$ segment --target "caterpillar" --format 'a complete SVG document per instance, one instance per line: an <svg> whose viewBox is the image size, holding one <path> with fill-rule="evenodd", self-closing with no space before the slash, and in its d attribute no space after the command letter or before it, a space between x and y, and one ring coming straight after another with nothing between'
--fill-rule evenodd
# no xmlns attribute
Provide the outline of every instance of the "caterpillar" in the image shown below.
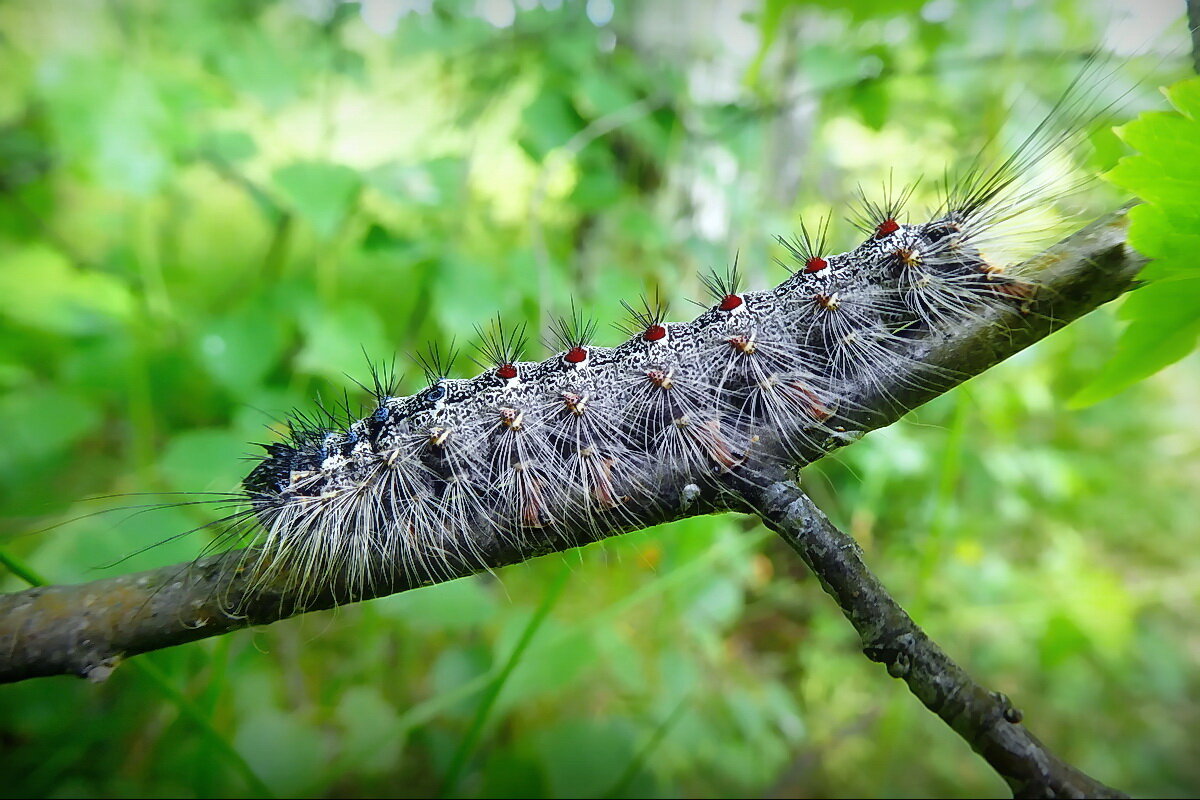
<svg viewBox="0 0 1200 800"><path fill-rule="evenodd" d="M247 508L238 521L257 528L260 547L246 552L258 586L283 584L301 600L334 583L345 586L345 602L367 595L380 578L378 564L397 565L413 583L433 582L454 573L447 564L472 559L476 542L494 538L528 550L580 529L596 540L635 522L628 509L655 497L654 464L675 464L698 480L732 474L751 456L797 461L804 450L835 433L847 383L889 376L901 367L903 341L915 335L939 335L988 308L1020 314L1037 291L1037 277L1016 270L1017 259L990 255L1025 217L1045 205L1053 179L1030 176L1085 130L1087 93L1075 86L1010 157L989 168L975 163L944 180L940 205L921 222L909 222L906 212L914 187L886 185L879 199L861 191L852 220L865 237L855 248L837 254L828 248L829 217L780 242L788 254L790 275L775 287L751 292L743 287L738 265L703 278L711 300L691 321L673 321L658 299L627 303L626 341L610 347L595 343L595 325L575 309L552 325L548 340L555 353L542 361L524 360L526 331L507 327L498 319L477 333L477 376L449 378L454 356L435 345L423 360L428 386L414 395L398 396L390 376L376 372L370 413L337 424L297 418L286 441L273 443L242 483Z"/></svg>
<svg viewBox="0 0 1200 800"><path fill-rule="evenodd" d="M227 541L251 541L243 563L252 576L248 598L269 586L296 599L298 606L338 585L340 603L368 597L391 569L402 572L411 586L460 575L463 562L486 569L479 542L497 540L533 553L564 541L585 543L637 525L640 509L657 498L656 466L668 463L697 481L754 478L743 465L768 459L792 465L841 432L839 416L852 403L845 387L861 382L882 384L897 372L937 378L904 354L906 339L941 335L985 311L1022 315L1038 290L1037 276L1020 270L1022 257L1038 244L1039 214L1064 187L1050 163L1083 139L1098 116L1095 85L1104 82L1092 60L1047 116L1007 157L991 164L983 155L943 178L938 205L919 221L909 221L914 185L886 184L878 195L860 189L850 220L863 235L859 244L841 253L828 246L831 217L801 222L796 236L779 238L789 275L775 287L748 291L738 263L702 278L710 299L691 321L674 320L657 298L624 303L626 340L612 347L596 343L596 325L575 308L552 324L546 340L553 354L540 361L526 360L527 332L497 319L477 330L472 359L481 370L472 378L449 377L458 354L454 345L434 344L420 360L427 386L411 396L396 393L395 365L372 368L373 408L354 416L348 406L292 415L286 439L269 443L237 493L210 501L237 507L219 522Z"/></svg>

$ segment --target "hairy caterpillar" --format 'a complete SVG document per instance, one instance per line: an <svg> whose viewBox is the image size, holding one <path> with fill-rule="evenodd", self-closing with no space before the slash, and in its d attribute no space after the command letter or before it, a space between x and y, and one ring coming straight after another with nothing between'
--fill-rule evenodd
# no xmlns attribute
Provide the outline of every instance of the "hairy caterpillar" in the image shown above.
<svg viewBox="0 0 1200 800"><path fill-rule="evenodd" d="M1038 177L1037 170L1086 131L1088 92L1075 87L1011 156L995 166L979 161L946 179L940 205L922 222L909 222L905 214L912 189L888 184L878 200L864 191L853 219L866 237L855 249L835 254L827 246L828 218L782 242L792 257L792 275L773 289L745 291L736 267L706 280L713 302L691 322L671 321L657 301L629 307L628 340L612 348L594 344L594 327L577 311L556 323L550 333L555 354L542 361L524 361L525 334L496 322L479 333L479 375L468 379L448 378L453 357L434 347L424 364L429 385L414 396L397 396L389 375L376 374L374 410L356 419L296 417L288 441L266 445L266 454L243 482L245 508L226 520L234 533L251 533L261 546L245 552L256 586L285 584L301 601L335 583L343 585L345 602L365 596L380 579L379 564L393 565L419 584L457 573L447 565L473 560L478 541L497 538L530 551L580 529L597 539L636 521L629 509L655 495L654 464L673 463L699 480L738 473L747 459L779 451L786 462L837 431L837 414L848 402L843 386L895 373L906 337L943 332L989 307L1019 313L1036 290L1036 276L1012 273L1018 259L992 252L1024 234L1013 229L1047 202L1052 179Z"/></svg>

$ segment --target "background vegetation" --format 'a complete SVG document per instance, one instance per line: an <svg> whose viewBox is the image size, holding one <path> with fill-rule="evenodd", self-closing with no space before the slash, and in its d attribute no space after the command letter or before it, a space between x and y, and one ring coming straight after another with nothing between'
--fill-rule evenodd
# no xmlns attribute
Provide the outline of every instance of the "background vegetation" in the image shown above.
<svg viewBox="0 0 1200 800"><path fill-rule="evenodd" d="M55 582L81 581L194 558L209 535L174 536L208 520L203 507L98 514L46 531L47 526L99 510L173 499L130 494L231 490L246 470L247 442L268 440L286 412L357 388L367 364L433 341L463 343L494 313L539 327L574 300L604 324L619 319L619 300L658 290L686 317L700 270L739 260L755 287L781 279L773 238L832 208L838 245L854 241L842 217L856 187L937 175L958 157L1014 140L1045 112L1093 50L1123 113L1163 103L1155 88L1182 75L1187 45L1176 4L1057 2L710 2L307 0L174 2L11 0L0 6L0 539L10 565ZM63 677L0 689L0 796L412 795L561 796L859 796L1004 795L1004 786L954 735L858 651L854 634L790 552L747 518L692 519L478 577L140 657L99 687ZM1090 773L1137 795L1188 795L1200 791L1200 533L1195 510L1200 477L1200 368L1193 358L1088 409L1067 402L1112 355L1119 325L1106 309L803 474L809 492L866 547L868 560L925 628L983 681L1012 695L1036 733ZM1125 149L1099 122L1077 174L1104 171ZM1070 202L1078 223L1121 202L1121 192L1098 182ZM1132 51L1150 52L1151 77L1132 83ZM918 191L918 207L935 196L928 179ZM400 357L411 390L420 373Z"/></svg>

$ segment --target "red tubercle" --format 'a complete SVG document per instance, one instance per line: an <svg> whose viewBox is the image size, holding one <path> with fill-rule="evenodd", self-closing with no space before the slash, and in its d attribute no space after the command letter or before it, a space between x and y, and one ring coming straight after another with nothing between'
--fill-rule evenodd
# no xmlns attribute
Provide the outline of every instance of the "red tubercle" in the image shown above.
<svg viewBox="0 0 1200 800"><path fill-rule="evenodd" d="M893 218L888 218L877 226L875 236L876 239L882 239L895 232L900 228L899 223Z"/></svg>
<svg viewBox="0 0 1200 800"><path fill-rule="evenodd" d="M644 340L652 342L661 340L666 336L667 332L665 327L659 324L652 324L643 332L642 337Z"/></svg>
<svg viewBox="0 0 1200 800"><path fill-rule="evenodd" d="M742 298L736 294L727 294L719 303L718 308L722 311L728 312L736 309L743 304Z"/></svg>
<svg viewBox="0 0 1200 800"><path fill-rule="evenodd" d="M814 257L808 259L805 265L804 272L811 273L819 271L824 269L828 266L828 262L824 259L815 255Z"/></svg>
<svg viewBox="0 0 1200 800"><path fill-rule="evenodd" d="M587 349L581 346L576 346L567 351L563 358L566 363L573 364L579 364L587 359Z"/></svg>
<svg viewBox="0 0 1200 800"><path fill-rule="evenodd" d="M509 380L517 377L518 371L514 365L510 364L505 364L496 369L496 375L502 379Z"/></svg>

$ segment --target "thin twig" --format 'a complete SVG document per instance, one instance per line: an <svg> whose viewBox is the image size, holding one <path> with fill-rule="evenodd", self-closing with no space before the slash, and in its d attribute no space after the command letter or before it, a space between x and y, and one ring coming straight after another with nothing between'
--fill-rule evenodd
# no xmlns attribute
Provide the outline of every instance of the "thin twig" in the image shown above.
<svg viewBox="0 0 1200 800"><path fill-rule="evenodd" d="M864 653L872 660L886 665L889 675L903 679L914 694L972 747L1008 783L1016 798L1119 798L1127 796L1099 782L1054 755L1021 724L1022 715L1003 694L989 691L976 682L918 627L864 563L861 549L852 538L835 527L798 486L784 475L776 474L773 480L752 483L740 493L748 507L800 555L860 635Z"/></svg>

